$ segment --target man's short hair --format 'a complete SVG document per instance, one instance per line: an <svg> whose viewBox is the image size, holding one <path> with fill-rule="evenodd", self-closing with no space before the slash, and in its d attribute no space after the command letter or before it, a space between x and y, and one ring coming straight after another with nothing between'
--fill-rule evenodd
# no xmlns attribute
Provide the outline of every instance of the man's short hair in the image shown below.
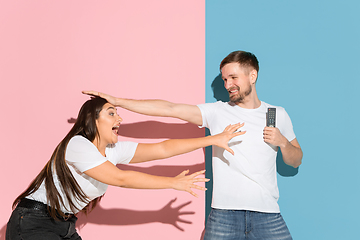
<svg viewBox="0 0 360 240"><path fill-rule="evenodd" d="M240 66L244 67L245 71L248 73L253 69L255 69L258 73L259 71L259 63L255 55L249 52L241 51L234 51L224 58L220 64L220 71L226 64L236 62L240 64Z"/></svg>

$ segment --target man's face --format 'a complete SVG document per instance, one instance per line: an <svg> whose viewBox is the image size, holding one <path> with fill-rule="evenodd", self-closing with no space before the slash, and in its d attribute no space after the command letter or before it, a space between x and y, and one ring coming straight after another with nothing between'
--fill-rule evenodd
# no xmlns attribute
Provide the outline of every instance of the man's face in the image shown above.
<svg viewBox="0 0 360 240"><path fill-rule="evenodd" d="M250 74L252 73L247 74L243 67L241 67L239 63L233 62L234 63L229 63L224 66L221 70L222 74L222 78L224 81L224 85L229 94L230 101L234 102L235 103L242 103L246 97L247 96L252 92L252 83Z"/></svg>

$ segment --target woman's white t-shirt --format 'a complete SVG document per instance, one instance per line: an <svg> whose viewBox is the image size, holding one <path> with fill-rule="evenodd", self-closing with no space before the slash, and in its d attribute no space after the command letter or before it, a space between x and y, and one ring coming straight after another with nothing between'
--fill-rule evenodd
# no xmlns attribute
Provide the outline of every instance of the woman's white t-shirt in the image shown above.
<svg viewBox="0 0 360 240"><path fill-rule="evenodd" d="M65 159L70 170L80 187L89 198L90 201L102 195L106 192L108 185L98 181L88 176L83 172L98 166L107 161L110 161L113 165L122 164L128 164L134 156L138 144L133 142L118 142L112 145L107 146L105 153L106 157L102 156L94 144L84 137L78 135L71 138L66 148ZM46 191L44 181L37 191L26 197L47 204ZM67 213L73 213L70 208L62 191L60 185L57 175L54 172L54 181L57 188L64 201L65 205L61 207L60 211ZM77 209L83 209L88 203L76 201Z"/></svg>

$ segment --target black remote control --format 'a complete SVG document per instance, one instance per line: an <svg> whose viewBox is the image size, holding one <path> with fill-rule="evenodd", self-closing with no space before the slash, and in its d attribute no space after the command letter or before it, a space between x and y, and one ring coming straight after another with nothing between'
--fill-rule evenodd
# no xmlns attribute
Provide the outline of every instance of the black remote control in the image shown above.
<svg viewBox="0 0 360 240"><path fill-rule="evenodd" d="M276 125L275 126L276 114L276 108L268 108L268 112L266 114L266 125L269 127L275 127Z"/></svg>

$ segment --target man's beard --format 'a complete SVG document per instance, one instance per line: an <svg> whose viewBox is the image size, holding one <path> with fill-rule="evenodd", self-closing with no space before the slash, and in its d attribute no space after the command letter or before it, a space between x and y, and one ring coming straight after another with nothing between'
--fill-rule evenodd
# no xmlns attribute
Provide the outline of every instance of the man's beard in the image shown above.
<svg viewBox="0 0 360 240"><path fill-rule="evenodd" d="M230 101L236 103L243 103L244 100L246 96L248 96L252 91L252 86L249 84L247 89L243 92L240 92L240 88L237 86L236 88L238 92L238 94L230 96L230 92L229 95Z"/></svg>

